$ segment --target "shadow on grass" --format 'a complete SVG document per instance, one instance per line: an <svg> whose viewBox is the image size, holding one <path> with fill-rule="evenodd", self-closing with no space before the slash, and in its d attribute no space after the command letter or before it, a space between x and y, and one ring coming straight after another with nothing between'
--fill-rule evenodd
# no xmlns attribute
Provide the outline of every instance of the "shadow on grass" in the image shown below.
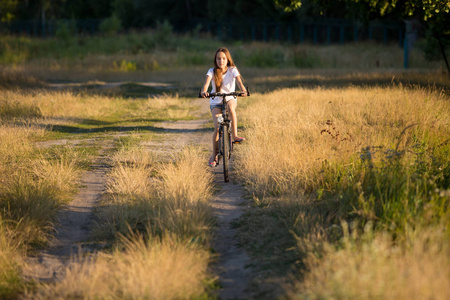
<svg viewBox="0 0 450 300"><path fill-rule="evenodd" d="M266 76L247 78L247 84L258 92L270 92L277 89L286 88L296 88L300 87L313 89L318 87L326 89L330 88L367 87L387 87L392 86L417 87L433 90L442 90L446 93L450 93L450 79L447 75L412 73L357 73L341 74L322 72L314 71L313 73L307 74L303 72L296 75L286 75L288 76L278 75Z"/></svg>
<svg viewBox="0 0 450 300"><path fill-rule="evenodd" d="M283 88L333 88L364 87L386 87L396 85L407 87L418 87L433 90L442 90L446 93L450 93L450 77L442 72L432 71L375 70L369 70L365 72L348 70L324 69L275 69L241 68L250 91L264 93ZM63 90L92 95L102 95L129 98L149 98L169 94L178 95L182 97L195 98L202 84L201 77L192 76L191 70L183 70L186 75L180 82L180 74L172 78L168 77L162 78L161 82L131 81L127 77L127 81L105 82L101 81L73 82L64 81L52 82L39 81L33 77L22 74L15 74L17 80L10 80L8 76L0 76L0 88L13 89L19 88L33 89ZM151 77L156 80L161 80L156 78Z"/></svg>
<svg viewBox="0 0 450 300"><path fill-rule="evenodd" d="M64 125L53 125L49 124L50 130L54 132L65 133L83 134L84 133L100 133L123 132L133 132L137 131L141 132L170 133L186 133L205 132L209 132L212 130L210 128L190 129L168 129L151 125L129 125L119 126L121 125L113 126L103 126L92 128L84 128L76 126Z"/></svg>

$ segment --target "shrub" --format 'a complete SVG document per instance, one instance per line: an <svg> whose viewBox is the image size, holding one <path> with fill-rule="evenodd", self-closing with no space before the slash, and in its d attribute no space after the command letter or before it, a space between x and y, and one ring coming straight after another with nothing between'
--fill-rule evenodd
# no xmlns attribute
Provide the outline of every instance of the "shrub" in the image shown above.
<svg viewBox="0 0 450 300"><path fill-rule="evenodd" d="M99 27L100 32L104 35L109 36L111 36L118 33L121 29L122 28L121 21L114 13L112 16L102 21Z"/></svg>
<svg viewBox="0 0 450 300"><path fill-rule="evenodd" d="M65 20L61 20L57 22L57 28L55 32L55 34L56 38L66 43L69 43L73 38L77 32L76 20L68 20L70 21Z"/></svg>
<svg viewBox="0 0 450 300"><path fill-rule="evenodd" d="M284 62L284 52L278 49L274 50L270 49L259 49L250 53L243 61L245 64L251 67L267 68L274 67L281 67Z"/></svg>
<svg viewBox="0 0 450 300"><path fill-rule="evenodd" d="M169 21L165 20L162 22L157 21L157 25L155 35L155 40L158 46L163 48L168 46L168 45L171 41L173 34L173 28Z"/></svg>
<svg viewBox="0 0 450 300"><path fill-rule="evenodd" d="M293 59L294 65L298 68L312 68L320 66L320 59L319 57L314 55L310 52L306 51L307 50L296 49L293 53Z"/></svg>

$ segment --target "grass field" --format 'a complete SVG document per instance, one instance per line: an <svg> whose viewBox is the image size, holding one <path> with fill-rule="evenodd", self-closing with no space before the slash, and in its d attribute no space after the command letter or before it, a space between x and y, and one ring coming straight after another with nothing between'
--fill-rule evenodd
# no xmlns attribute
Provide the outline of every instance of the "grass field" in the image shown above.
<svg viewBox="0 0 450 300"><path fill-rule="evenodd" d="M365 299L382 298L429 298L444 299L449 296L449 283L450 265L448 260L449 222L450 135L448 94L441 90L392 84L386 87L306 88L284 89L265 94L257 94L240 112L241 120L245 123L248 143L239 148L237 166L242 181L253 199L254 208L240 224L242 242L261 264L261 270L269 268L268 277L286 276L293 264L298 269L292 274L299 279L290 295L295 298L310 299L361 298ZM286 263L275 268L270 266L274 261Z"/></svg>
<svg viewBox="0 0 450 300"><path fill-rule="evenodd" d="M217 282L209 267L214 258L210 243L215 220L209 205L215 181L206 164L208 153L200 146L187 147L164 159L141 145L161 137L157 122L195 119L198 108L191 103L198 91L215 50L221 43L213 39L170 36L162 48L152 33L133 34L112 38L74 38L59 47L56 40L1 37L0 50L0 298L16 298L22 295L35 298L132 299L211 299ZM234 43L229 47L252 93L251 97L241 101L238 109L240 128L248 141L237 148L234 163L236 178L244 186L252 204L244 216L235 223L241 243L251 256L254 273L252 285L255 298L322 299L446 299L450 297L449 225L450 175L450 127L449 76L442 73L442 63L426 63L417 50L412 53L411 70L401 70L402 48L365 44L338 46L285 45L254 43ZM33 282L23 277L27 257L45 248L54 232L56 214L78 191L80 174L90 169L100 150L100 141L112 145L106 152L110 162L105 191L95 212L96 220L92 240L105 246L93 255L74 258L61 281L49 284ZM73 83L58 88L50 83ZM157 87L141 83L158 83Z"/></svg>

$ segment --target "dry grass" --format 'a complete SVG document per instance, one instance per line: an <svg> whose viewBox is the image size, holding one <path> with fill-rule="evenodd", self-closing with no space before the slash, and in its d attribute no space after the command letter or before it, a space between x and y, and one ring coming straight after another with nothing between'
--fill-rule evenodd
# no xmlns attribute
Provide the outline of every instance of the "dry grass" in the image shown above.
<svg viewBox="0 0 450 300"><path fill-rule="evenodd" d="M21 275L21 268L24 262L24 254L18 246L16 239L14 241L9 227L0 215L0 298L7 299L16 297L18 293L24 288L24 282L20 275Z"/></svg>
<svg viewBox="0 0 450 300"><path fill-rule="evenodd" d="M211 225L211 213L208 206L207 201L211 193L212 176L203 163L204 158L198 149L186 148L174 157L174 162L165 165L157 166L148 152L138 147L120 151L114 156L115 166L108 175L107 193L104 198L104 204L101 212L96 235L111 238L117 237L118 233L125 235L129 232L129 225L133 230L142 231L151 223L154 234L170 233L184 239L194 239L205 242L209 241L209 235L208 231ZM139 156L143 160L136 160ZM153 174L157 174L156 179Z"/></svg>
<svg viewBox="0 0 450 300"><path fill-rule="evenodd" d="M161 188L160 190L160 197L169 202L178 203L184 202L188 204L206 203L209 198L212 194L212 175L204 165L204 158L199 149L191 148L186 148L175 157L175 163L162 166L159 171Z"/></svg>
<svg viewBox="0 0 450 300"><path fill-rule="evenodd" d="M100 126L106 124L115 125L128 122L176 119L185 119L192 118L193 113L196 109L187 99L181 98L177 95L173 96L166 95L144 99L127 99L120 96L106 96L98 94L90 94L86 92L38 90L29 91L0 90L0 122L8 122L20 120L52 126L57 125L76 125L83 124Z"/></svg>
<svg viewBox="0 0 450 300"><path fill-rule="evenodd" d="M41 138L45 135L45 129L33 126L23 121L22 125L12 125L4 124L0 126L0 240L0 298L13 298L24 289L25 282L21 277L21 272L25 264L23 258L27 252L43 246L48 242L54 223L54 217L57 211L70 197L74 190L79 173L76 155L67 150L63 153L54 152L50 157L42 153L34 146L34 141Z"/></svg>
<svg viewBox="0 0 450 300"><path fill-rule="evenodd" d="M448 190L450 121L448 95L438 90L394 85L387 87L361 87L297 89L285 89L262 95L255 94L240 106L240 119L246 126L245 135L248 141L237 149L236 167L255 203L254 209L241 222L241 241L261 264L262 275L258 286L265 297L272 298L284 293L272 285L276 277L295 282L298 291L290 296L308 299L388 298L413 299L431 298L444 299L449 294L448 275L448 232L431 238L434 228L448 228ZM354 242L359 246L339 248L342 236L341 220L358 220L354 232L358 232L366 222L374 222L374 240L357 238ZM295 279L286 279L293 266ZM420 278L421 271L427 278Z"/></svg>
<svg viewBox="0 0 450 300"><path fill-rule="evenodd" d="M362 238L357 238L346 233L342 249L337 249L331 245L325 245L324 258L320 259L313 255L308 258L307 263L310 271L302 283L297 283L296 290L289 298L302 299L448 299L450 295L450 253L448 233L442 228L431 228L427 230L412 232L407 245L393 245L391 235L389 234L366 232Z"/></svg>
<svg viewBox="0 0 450 300"><path fill-rule="evenodd" d="M34 76L30 76L27 72L24 72L15 68L0 68L0 89L5 89L28 88L35 88L44 86L42 82Z"/></svg>
<svg viewBox="0 0 450 300"><path fill-rule="evenodd" d="M86 94L77 94L67 91L50 91L44 90L26 91L0 90L0 118L5 121L12 120L27 120L27 122L37 122L36 118L41 119L47 119L52 118L52 120L43 123L51 123L52 125L61 124L68 124L87 119L93 119L113 115L117 110L124 109L124 101L121 102L109 97L101 96L89 96Z"/></svg>
<svg viewBox="0 0 450 300"><path fill-rule="evenodd" d="M32 297L36 299L65 299L69 298L92 299L115 299L119 298L134 299L192 299L204 296L206 291L205 286L211 279L207 271L210 256L208 252L192 244L185 242L181 242L175 237L166 236L160 239L152 239L145 241L142 237L136 236L130 239L124 240L124 250L117 250L109 255L99 255L94 258L90 258L80 262L75 262L67 268L67 273L63 280L43 287L38 294Z"/></svg>
<svg viewBox="0 0 450 300"><path fill-rule="evenodd" d="M408 89L400 86L387 88L376 87L372 88L323 89L285 89L265 95L255 95L256 100L245 109L240 111L240 118L251 130L245 132L250 142L238 154L241 159L238 168L249 186L251 193L261 197L268 195L297 195L316 190L321 185L323 166L329 165L334 166L338 165L353 168L359 151L366 146L382 146L388 149L395 149L398 141L402 150L412 143L411 139L404 137L399 141L400 133L405 127L416 123L421 125L411 128L408 133L432 146L436 146L445 141L445 136L450 136L447 98L438 92L430 92L425 89Z"/></svg>
<svg viewBox="0 0 450 300"><path fill-rule="evenodd" d="M212 176L202 163L204 159L199 150L187 148L175 156L173 163L157 166L150 155L143 149L135 148L120 151L114 156L115 166L108 175L107 193L104 198L104 205L100 213L100 220L96 235L112 238L117 236L117 233L127 234L131 225L132 230L145 231L148 224L153 226L151 234L170 233L182 238L200 240L205 242L209 240L209 235L208 231L211 225L211 217L207 201L211 193ZM136 160L140 156L143 160Z"/></svg>
<svg viewBox="0 0 450 300"><path fill-rule="evenodd" d="M25 126L5 125L0 125L0 152L1 158L0 165L16 167L18 165L26 159L30 157L34 151L32 140L41 137L45 134L45 130L32 126Z"/></svg>

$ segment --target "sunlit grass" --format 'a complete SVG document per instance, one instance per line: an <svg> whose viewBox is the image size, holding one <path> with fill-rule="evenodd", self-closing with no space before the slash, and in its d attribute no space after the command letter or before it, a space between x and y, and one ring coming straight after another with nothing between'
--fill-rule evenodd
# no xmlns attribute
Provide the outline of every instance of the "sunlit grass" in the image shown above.
<svg viewBox="0 0 450 300"><path fill-rule="evenodd" d="M55 151L42 151L35 146L35 141L41 139L45 134L46 130L41 127L34 126L34 115L29 125L24 119L15 126L7 123L0 126L0 250L0 298L13 298L25 288L26 282L22 277L22 271L25 266L25 255L45 246L51 237L51 231L54 227L56 213L70 198L73 194L80 171L78 154L68 149L61 152Z"/></svg>
<svg viewBox="0 0 450 300"><path fill-rule="evenodd" d="M363 236L358 238L347 233L344 237L342 247L337 249L332 245L326 245L323 259L319 259L313 255L308 258L307 265L309 272L303 282L299 282L289 297L293 299L422 299L447 299L450 295L450 280L449 241L448 234L442 226L423 231L413 232L407 244L392 245L392 236L388 234L366 232Z"/></svg>
<svg viewBox="0 0 450 300"><path fill-rule="evenodd" d="M361 150L368 146L384 147L388 149L394 149L398 146L399 150L413 146L409 136L413 135L418 143L423 143L422 147L439 150L437 146L444 142L448 135L447 104L445 97L437 92L430 92L424 89L415 89L411 90L400 87L389 88L350 88L342 90L338 89L292 89L282 90L265 95L255 95L255 100L240 112L240 119L250 128L246 133L251 142L238 153L243 159L239 163L241 172L245 174L245 178L253 193L258 196L286 194L304 194L320 188L326 188L331 182L323 183L323 172L328 172L328 166L336 166L347 165L344 170L353 170L360 159ZM404 128L413 124L419 124L410 128L405 135L401 135ZM346 178L340 178L339 185L345 184Z"/></svg>
<svg viewBox="0 0 450 300"><path fill-rule="evenodd" d="M7 122L13 120L27 120L46 125L51 129L51 126L72 126L75 132L76 128L83 129L89 129L102 127L119 129L119 126L129 126L137 123L141 125L150 125L154 121L171 119L172 120L192 118L192 115L196 108L186 99L176 96L165 95L158 97L149 97L141 99L99 95L69 91L53 91L43 90L19 92L21 91L0 90L0 121Z"/></svg>
<svg viewBox="0 0 450 300"><path fill-rule="evenodd" d="M65 277L59 282L44 286L37 293L31 296L36 299L62 298L105 299L123 298L132 299L189 299L206 297L207 287L213 280L207 269L210 258L209 253L194 244L180 241L175 237L169 235L158 239L144 239L140 236L136 236L129 239L124 239L124 249L117 249L111 254L101 255L78 262L72 263L67 269Z"/></svg>
<svg viewBox="0 0 450 300"><path fill-rule="evenodd" d="M99 213L100 221L96 230L96 235L100 237L115 238L119 233L126 235L130 225L133 230L143 231L148 224L152 224L153 234L172 233L183 239L194 239L205 242L209 241L209 235L208 231L211 225L211 213L207 204L211 191L212 176L208 171L203 163L204 159L198 150L187 148L175 156L174 162L162 165L156 164L153 157L143 149L133 148L124 151L119 150L114 157L114 168L108 173L107 193L103 200L103 206ZM143 159L136 160L137 156Z"/></svg>
<svg viewBox="0 0 450 300"><path fill-rule="evenodd" d="M448 280L435 287L432 273L448 277L442 273L441 266L448 274L449 262L443 258L449 252L441 246L448 244L448 235L443 234L441 239L418 239L414 237L448 227L449 201L449 114L448 95L438 90L393 84L385 87L311 88L282 89L268 94L255 94L240 109L240 121L246 125L245 135L248 142L240 146L236 154L236 168L255 204L253 211L249 211L245 219L240 221L242 243L247 245L254 258L261 262L268 277L287 276L287 268L297 268L298 286L302 286L303 278L307 287L294 296L316 299L361 297L367 299L397 295L403 300L414 294L413 290L423 289L423 296L440 298L449 293ZM341 220L355 221L354 233L361 231L365 224L373 224L376 238L372 241L358 239L359 246L350 251L339 249L342 233ZM403 293L403 273L409 261L419 261L411 266L418 270L426 266L427 279L422 282L411 275L412 284L411 293ZM368 255L365 249L376 252L379 247L383 248L385 261L379 263L375 254ZM409 247L422 247L423 254L409 254ZM363 272L369 278L367 283L356 284ZM317 263L314 267L306 268L311 260ZM266 260L276 260L278 264L267 264ZM278 251L280 247L289 250L282 254ZM439 254L425 249L440 249ZM391 278L396 284L387 283L386 278ZM307 289L314 285L313 291Z"/></svg>

